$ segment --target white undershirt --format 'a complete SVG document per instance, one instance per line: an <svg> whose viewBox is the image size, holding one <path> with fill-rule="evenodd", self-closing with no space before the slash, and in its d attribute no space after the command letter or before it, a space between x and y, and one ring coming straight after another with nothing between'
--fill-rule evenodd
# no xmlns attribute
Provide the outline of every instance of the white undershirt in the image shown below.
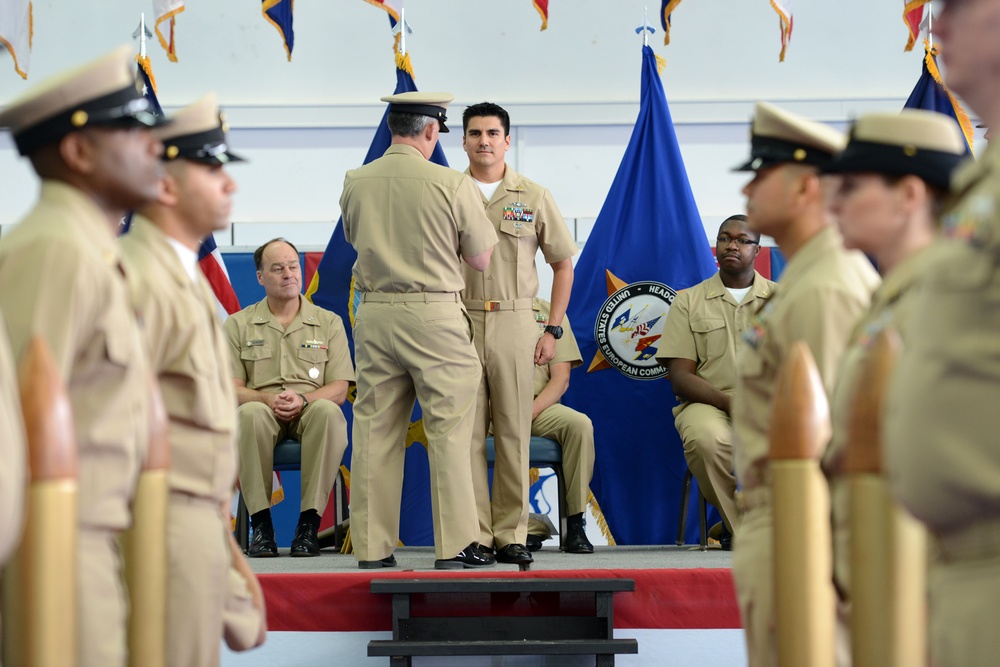
<svg viewBox="0 0 1000 667"><path fill-rule="evenodd" d="M503 180L492 183L483 183L474 178L473 180L482 192L487 201L491 200L495 192L502 181Z"/></svg>
<svg viewBox="0 0 1000 667"><path fill-rule="evenodd" d="M167 241L176 252L186 272L193 282L197 281L198 261L198 253L190 249L175 239L168 237Z"/></svg>
<svg viewBox="0 0 1000 667"><path fill-rule="evenodd" d="M752 285L745 288L726 288L734 298L738 304L741 303L746 296L752 289Z"/></svg>

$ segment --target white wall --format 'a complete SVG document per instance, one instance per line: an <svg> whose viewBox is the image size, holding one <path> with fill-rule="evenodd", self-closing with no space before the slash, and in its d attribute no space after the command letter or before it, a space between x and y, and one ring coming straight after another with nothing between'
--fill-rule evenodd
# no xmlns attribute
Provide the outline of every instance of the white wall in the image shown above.
<svg viewBox="0 0 1000 667"><path fill-rule="evenodd" d="M240 186L230 231L217 237L221 246L253 246L280 233L307 249L323 249L339 214L338 202L344 171L361 164L384 108L378 97L391 93L396 81L386 14L360 0L301 0L295 4L296 43L292 62L287 62L277 32L261 18L258 1L192 0L177 20L176 38L179 63L170 63L154 39L149 46L161 102L169 112L215 89L233 125L232 144L252 162L231 168ZM641 42L634 32L648 4L652 23L658 4L649 0L552 0L548 30L539 32L540 20L530 0L408 0L407 21L414 29L407 42L419 88L454 92L452 133L442 141L451 166L465 168L459 120L463 106L487 99L504 105L513 116L511 165L550 188L582 245L599 211L629 139L638 108ZM866 109L899 109L919 76L922 52L903 53L905 34L899 2L796 2L795 29L785 63L779 63L778 20L766 0L714 0L683 3L675 13L670 46L664 46L659 28L649 44L669 62L662 78L691 183L708 235L713 236L722 219L743 209L740 188L747 177L728 171L747 154L748 119L755 99L767 99L841 128ZM0 107L51 74L129 41L141 11L152 12L150 0L102 0L98 2L34 0L34 41L29 82L17 78L6 54L0 54ZM4 133L0 135L0 225L12 225L29 209L37 193L36 179Z"/></svg>

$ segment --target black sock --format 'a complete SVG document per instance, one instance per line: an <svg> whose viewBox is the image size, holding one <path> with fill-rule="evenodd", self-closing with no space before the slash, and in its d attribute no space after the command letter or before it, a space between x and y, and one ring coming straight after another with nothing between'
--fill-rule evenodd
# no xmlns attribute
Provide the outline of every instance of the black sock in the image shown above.
<svg viewBox="0 0 1000 667"><path fill-rule="evenodd" d="M313 509L311 509L300 513L299 524L309 523L318 528L321 518L317 511Z"/></svg>
<svg viewBox="0 0 1000 667"><path fill-rule="evenodd" d="M270 510L269 508L252 514L250 518L252 527L256 529L264 526L273 527Z"/></svg>

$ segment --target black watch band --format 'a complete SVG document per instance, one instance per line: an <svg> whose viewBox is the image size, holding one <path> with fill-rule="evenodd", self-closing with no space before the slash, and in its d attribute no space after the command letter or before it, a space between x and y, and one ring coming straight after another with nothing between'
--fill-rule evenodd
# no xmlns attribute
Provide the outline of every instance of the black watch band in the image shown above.
<svg viewBox="0 0 1000 667"><path fill-rule="evenodd" d="M546 333L550 333L556 340L560 339L563 335L563 329L561 326L551 325L546 325L544 329Z"/></svg>

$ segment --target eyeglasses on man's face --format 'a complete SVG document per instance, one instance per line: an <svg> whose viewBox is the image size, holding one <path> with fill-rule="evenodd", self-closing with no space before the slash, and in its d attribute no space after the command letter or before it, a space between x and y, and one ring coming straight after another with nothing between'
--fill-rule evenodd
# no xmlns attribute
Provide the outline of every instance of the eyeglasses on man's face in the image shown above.
<svg viewBox="0 0 1000 667"><path fill-rule="evenodd" d="M717 245L724 247L729 245L734 241L743 247L747 247L760 244L759 242L751 239L735 237L732 237L722 234L717 237Z"/></svg>

